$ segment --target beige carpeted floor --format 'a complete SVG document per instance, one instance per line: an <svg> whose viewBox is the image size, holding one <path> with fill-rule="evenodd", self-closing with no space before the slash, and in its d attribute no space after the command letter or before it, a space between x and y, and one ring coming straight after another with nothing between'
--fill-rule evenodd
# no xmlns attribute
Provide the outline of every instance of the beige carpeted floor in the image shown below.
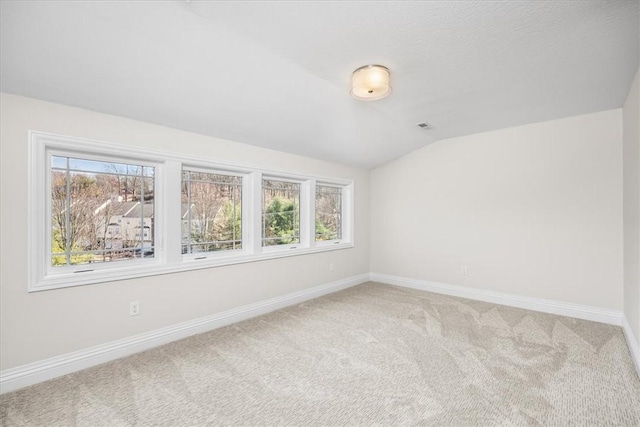
<svg viewBox="0 0 640 427"><path fill-rule="evenodd" d="M372 283L368 283L338 293L11 393L1 397L1 425L95 426L306 425L536 425L555 426L578 425L640 425L640 386L620 327Z"/></svg>

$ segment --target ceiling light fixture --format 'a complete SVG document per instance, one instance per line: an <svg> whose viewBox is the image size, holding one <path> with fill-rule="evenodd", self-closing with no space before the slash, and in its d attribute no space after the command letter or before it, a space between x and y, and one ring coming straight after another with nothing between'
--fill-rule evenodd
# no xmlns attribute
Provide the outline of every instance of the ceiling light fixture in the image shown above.
<svg viewBox="0 0 640 427"><path fill-rule="evenodd" d="M389 69L381 65L365 65L355 70L352 75L352 87L350 92L353 97L360 100L371 101L381 99L387 96L391 93L390 78L390 73Z"/></svg>

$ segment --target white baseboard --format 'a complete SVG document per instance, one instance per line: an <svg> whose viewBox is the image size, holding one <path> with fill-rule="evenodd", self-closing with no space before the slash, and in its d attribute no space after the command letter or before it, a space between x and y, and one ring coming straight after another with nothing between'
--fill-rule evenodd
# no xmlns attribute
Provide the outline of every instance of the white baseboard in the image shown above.
<svg viewBox="0 0 640 427"><path fill-rule="evenodd" d="M0 373L0 393L4 393L97 365L181 339L264 314L360 284L369 280L369 274L366 273L337 281L240 307L134 336L51 358L41 361L5 370Z"/></svg>
<svg viewBox="0 0 640 427"><path fill-rule="evenodd" d="M622 326L627 343L639 377L640 377L640 345L633 332L630 325L625 315L622 319L623 321Z"/></svg>
<svg viewBox="0 0 640 427"><path fill-rule="evenodd" d="M370 280L383 283L454 296L532 310L599 322L613 325L622 326L623 315L621 311L612 310L589 306L538 298L505 293L461 286L402 277L376 273L371 273Z"/></svg>

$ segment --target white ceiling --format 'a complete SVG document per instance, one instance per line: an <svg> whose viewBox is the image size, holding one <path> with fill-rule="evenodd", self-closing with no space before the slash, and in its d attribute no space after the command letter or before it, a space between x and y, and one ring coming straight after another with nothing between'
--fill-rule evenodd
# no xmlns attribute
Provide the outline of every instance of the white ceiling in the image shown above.
<svg viewBox="0 0 640 427"><path fill-rule="evenodd" d="M214 136L356 166L372 168L435 141L461 135L621 107L639 63L640 1L543 1L300 2L71 2L1 1L1 87L3 91L151 122ZM368 103L351 99L348 93L351 70L368 63L379 63L391 68L394 93L384 100ZM426 131L415 125L427 120L434 128Z"/></svg>

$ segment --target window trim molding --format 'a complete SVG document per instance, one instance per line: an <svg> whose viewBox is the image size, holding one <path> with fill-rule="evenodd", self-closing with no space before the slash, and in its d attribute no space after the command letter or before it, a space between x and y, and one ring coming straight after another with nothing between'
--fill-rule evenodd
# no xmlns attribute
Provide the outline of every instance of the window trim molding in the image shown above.
<svg viewBox="0 0 640 427"><path fill-rule="evenodd" d="M27 270L28 292L34 292L202 269L352 248L355 246L354 232L355 214L354 179L335 178L307 175L229 161L212 161L203 157L173 152L30 130L28 134L28 152L27 183L28 191ZM70 272L47 274L49 270L46 258L47 249L39 247L43 242L50 241L50 230L47 226L47 185L50 166L47 161L50 150L98 157L102 156L153 164L156 169L155 183L157 192L155 212L157 224L155 239L156 252L154 259L127 262L123 265L116 265L77 274ZM183 166L187 168L196 168L243 175L243 227L243 249L231 253L215 252L202 259L185 258L181 252L181 226L171 225L181 217L180 191ZM261 202L255 207L256 199L261 201L262 193L261 185L263 176L276 179L289 180L308 186L307 193L315 192L315 182L342 187L343 199L343 235L341 240L317 243L315 239L315 197L310 197L313 206L307 206L306 233L302 236L303 220L301 211L301 241L294 250L288 246L262 248L261 229Z"/></svg>

